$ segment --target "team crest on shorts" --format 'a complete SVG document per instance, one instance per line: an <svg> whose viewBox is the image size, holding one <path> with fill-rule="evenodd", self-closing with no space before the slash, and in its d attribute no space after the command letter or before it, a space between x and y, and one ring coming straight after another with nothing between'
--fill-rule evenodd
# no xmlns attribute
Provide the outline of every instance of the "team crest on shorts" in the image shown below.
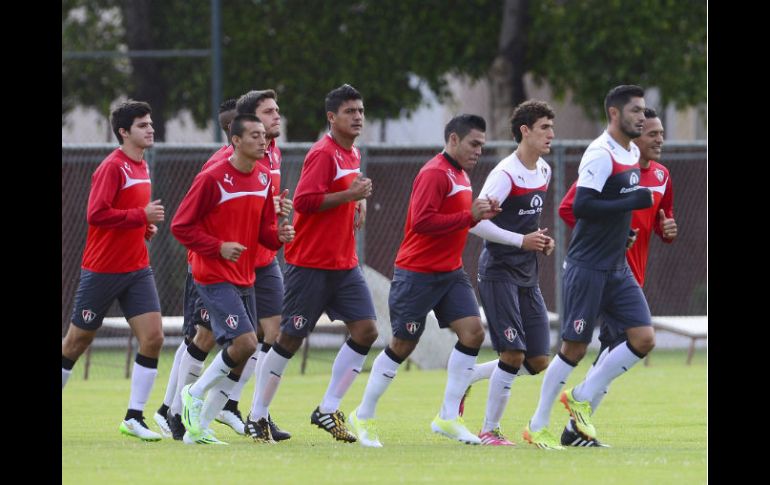
<svg viewBox="0 0 770 485"><path fill-rule="evenodd" d="M96 315L93 311L88 309L84 309L83 311L82 309L82 317L85 323L89 323L95 319Z"/></svg>
<svg viewBox="0 0 770 485"><path fill-rule="evenodd" d="M664 174L663 170L659 169L655 169L654 173L659 182L663 182L664 176Z"/></svg>
<svg viewBox="0 0 770 485"><path fill-rule="evenodd" d="M266 174L264 173L260 173L259 176L259 180L262 185L266 185L268 181L268 178Z"/></svg>
<svg viewBox="0 0 770 485"><path fill-rule="evenodd" d="M517 334L516 330L511 327L507 327L503 332L505 337L509 342L513 342L517 336Z"/></svg>
<svg viewBox="0 0 770 485"><path fill-rule="evenodd" d="M410 321L412 322L407 322L405 325L406 329L411 335L415 335L418 330L419 330L420 324L421 323L414 321Z"/></svg>
<svg viewBox="0 0 770 485"><path fill-rule="evenodd" d="M201 319L205 322L209 322L210 319L208 311L204 308L203 307L200 311L200 315ZM237 325L237 316L236 318L236 327Z"/></svg>
<svg viewBox="0 0 770 485"><path fill-rule="evenodd" d="M581 319L573 321L573 325L575 330L577 334L582 334L586 324L585 320L581 318Z"/></svg>
<svg viewBox="0 0 770 485"><path fill-rule="evenodd" d="M293 316L293 324L295 328L295 329L299 330L303 328L307 322L307 319L301 315L297 315Z"/></svg>
<svg viewBox="0 0 770 485"><path fill-rule="evenodd" d="M227 326L234 330L237 328L238 324L238 315L227 315L229 316L225 319L225 324L226 322Z"/></svg>

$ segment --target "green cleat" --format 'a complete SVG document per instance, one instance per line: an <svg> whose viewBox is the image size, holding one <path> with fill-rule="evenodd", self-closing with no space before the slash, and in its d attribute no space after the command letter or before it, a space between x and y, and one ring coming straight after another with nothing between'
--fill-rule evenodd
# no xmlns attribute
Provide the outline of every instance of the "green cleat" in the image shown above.
<svg viewBox="0 0 770 485"><path fill-rule="evenodd" d="M549 450L562 450L565 448L560 445L555 436L551 434L547 427L545 427L536 432L531 432L528 424L523 431L523 439L527 442L539 448Z"/></svg>
<svg viewBox="0 0 770 485"><path fill-rule="evenodd" d="M228 443L220 440L216 437L211 429L205 429L201 434L197 435L193 435L188 431L184 433L183 439L183 443L188 444L218 445L228 445Z"/></svg>
<svg viewBox="0 0 770 485"><path fill-rule="evenodd" d="M182 421L187 431L189 431L191 435L196 436L202 434L202 431L200 427L200 414L204 400L195 397L190 394L191 383L182 388L181 395L183 404L182 417Z"/></svg>
<svg viewBox="0 0 770 485"><path fill-rule="evenodd" d="M352 431L357 437L359 442L362 446L380 448L383 446L379 440L378 435L373 418L369 419L359 419L357 415L357 408L348 415L347 422Z"/></svg>
<svg viewBox="0 0 770 485"><path fill-rule="evenodd" d="M592 408L589 401L576 401L573 394L574 388L571 388L562 392L560 400L564 405L574 419L576 431L583 436L586 440L596 439L596 430L591 421Z"/></svg>
<svg viewBox="0 0 770 485"><path fill-rule="evenodd" d="M433 432L443 435L455 440L468 444L478 445L482 443L479 437L469 431L465 425L463 418L458 416L457 418L450 420L441 419L437 414L431 424L431 428Z"/></svg>

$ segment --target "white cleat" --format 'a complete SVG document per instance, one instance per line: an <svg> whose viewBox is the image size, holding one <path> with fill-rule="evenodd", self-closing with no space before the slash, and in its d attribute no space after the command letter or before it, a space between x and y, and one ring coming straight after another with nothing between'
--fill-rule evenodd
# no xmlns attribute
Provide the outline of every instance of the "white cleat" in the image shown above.
<svg viewBox="0 0 770 485"><path fill-rule="evenodd" d="M482 443L479 437L469 431L465 425L462 416L451 420L442 420L438 414L431 423L431 428L433 432L443 435L455 440L468 444L478 445Z"/></svg>
<svg viewBox="0 0 770 485"><path fill-rule="evenodd" d="M227 425L240 435L244 435L244 423L241 419L239 415L231 411L227 410L222 410L215 419L218 422Z"/></svg>
<svg viewBox="0 0 770 485"><path fill-rule="evenodd" d="M172 434L166 418L167 417L163 416L156 411L153 416L154 420L159 427L163 436L166 437L172 437Z"/></svg>
<svg viewBox="0 0 770 485"><path fill-rule="evenodd" d="M162 439L161 435L149 429L143 421L135 418L122 421L119 427L120 432L125 435L135 437L145 441L158 441Z"/></svg>

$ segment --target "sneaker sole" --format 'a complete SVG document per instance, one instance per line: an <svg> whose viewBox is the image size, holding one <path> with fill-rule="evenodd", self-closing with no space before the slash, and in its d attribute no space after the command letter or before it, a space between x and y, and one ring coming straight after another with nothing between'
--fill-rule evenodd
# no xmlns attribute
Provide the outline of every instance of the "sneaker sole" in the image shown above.
<svg viewBox="0 0 770 485"><path fill-rule="evenodd" d="M479 441L465 440L452 435L447 433L436 426L432 422L431 428L434 433L440 434L449 438L453 440L458 441L465 444L474 445L481 445L480 439Z"/></svg>
<svg viewBox="0 0 770 485"><path fill-rule="evenodd" d="M159 441L163 438L160 437L156 438L144 438L137 435L129 431L122 429L120 429L121 434L139 439L143 441L153 442L158 441Z"/></svg>

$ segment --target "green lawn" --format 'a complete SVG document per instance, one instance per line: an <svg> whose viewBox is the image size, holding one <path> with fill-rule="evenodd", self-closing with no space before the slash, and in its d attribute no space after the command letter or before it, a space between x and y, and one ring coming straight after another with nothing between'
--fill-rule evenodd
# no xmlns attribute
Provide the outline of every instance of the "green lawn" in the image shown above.
<svg viewBox="0 0 770 485"><path fill-rule="evenodd" d="M334 352L312 351L307 375L299 375L299 358L293 358L270 412L281 427L293 433L292 439L273 446L257 445L220 424L212 424L219 438L231 443L226 447L187 446L166 438L158 443L145 443L122 435L117 431L128 401L129 381L121 377L124 355L118 352L95 352L90 379L83 380L82 362L78 362L62 397L62 484L215 484L258 483L262 484L423 483L561 483L674 484L707 483L707 407L706 352L698 350L691 366L685 365L685 351L655 351L649 368L640 363L616 381L594 419L601 440L612 445L609 449L571 448L561 452L540 451L521 441L521 431L536 406L542 375L516 379L502 424L504 433L519 446L502 448L463 445L430 432L430 423L441 405L446 371L401 370L377 409L382 450L335 442L328 434L309 424L309 416L325 392ZM477 383L467 401L465 419L471 430L478 431L485 409L487 382ZM159 367L159 376L145 412L149 426L157 430L151 417L162 399L173 353L164 351ZM369 373L363 372L342 402L342 410L347 414L360 401ZM553 408L551 430L559 435L568 415L558 402ZM588 355L567 383L572 386L581 380L594 356ZM253 390L253 380L245 388L240 410L246 414ZM479 362L495 358L491 352L482 352ZM367 361L367 370L377 352L373 351Z"/></svg>

